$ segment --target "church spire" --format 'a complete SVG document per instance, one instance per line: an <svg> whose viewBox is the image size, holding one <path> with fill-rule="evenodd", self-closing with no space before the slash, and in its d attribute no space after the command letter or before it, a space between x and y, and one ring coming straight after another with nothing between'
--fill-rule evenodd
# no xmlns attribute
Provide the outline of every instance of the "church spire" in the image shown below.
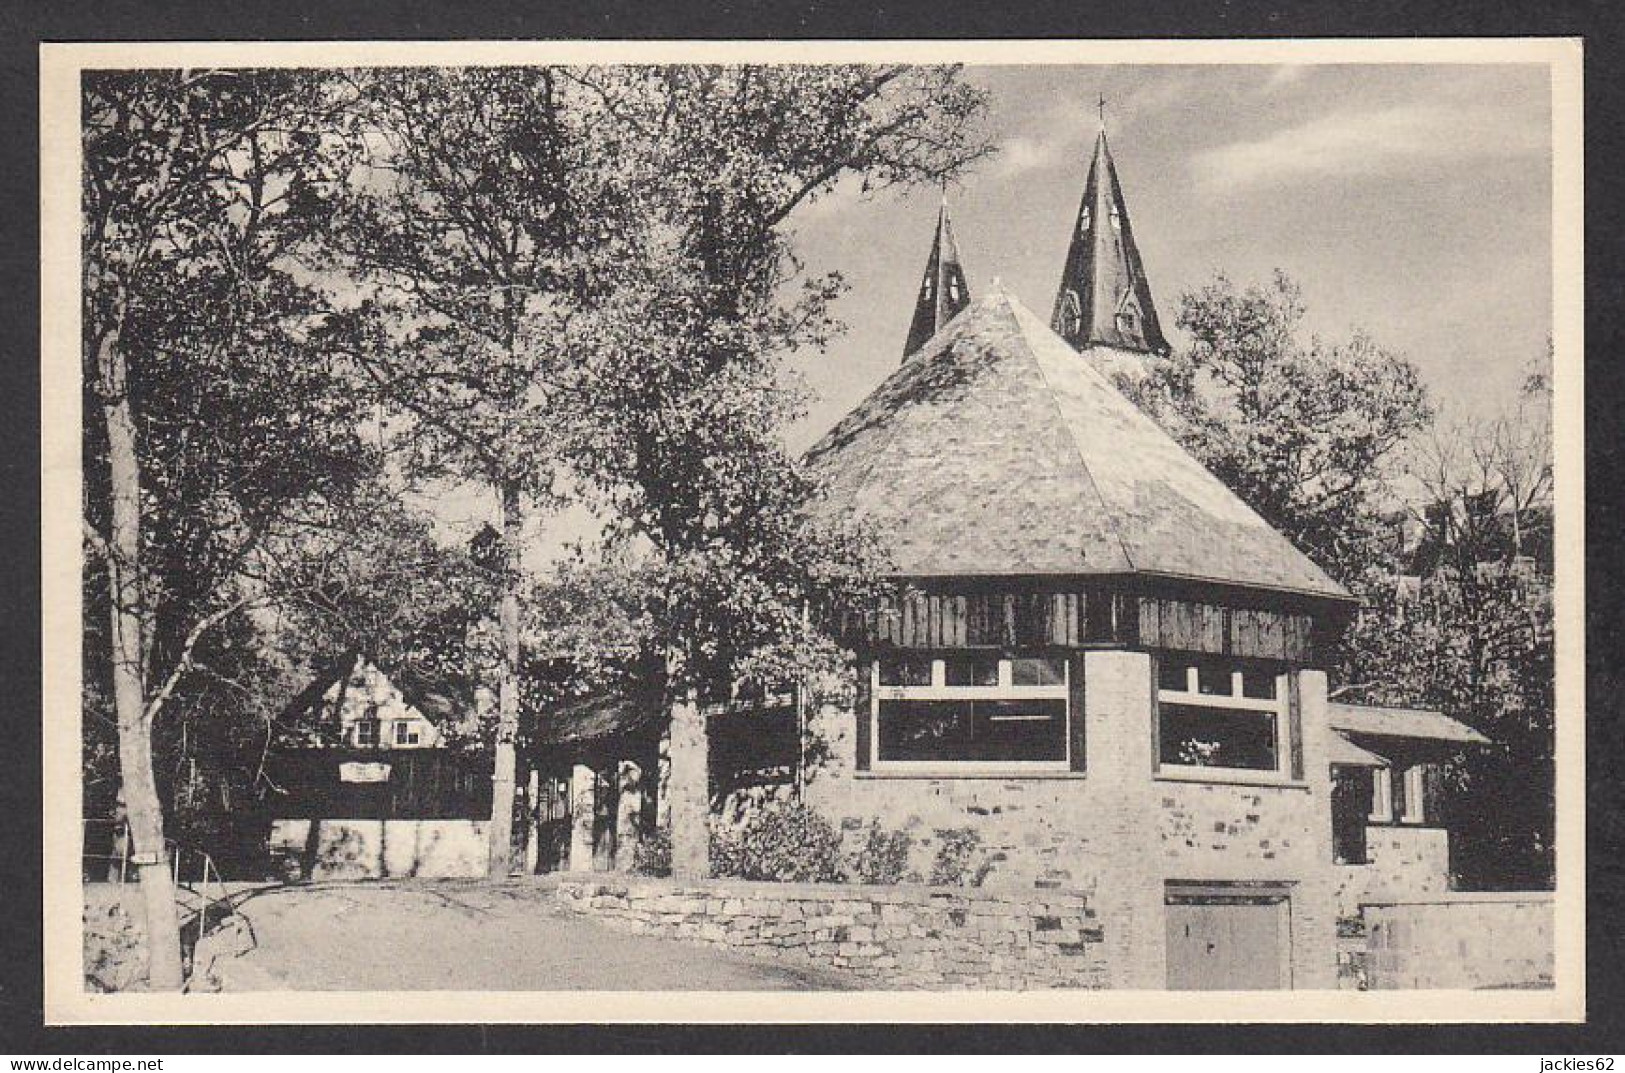
<svg viewBox="0 0 1625 1073"><path fill-rule="evenodd" d="M1101 125L1050 323L1054 330L1080 351L1100 345L1138 352L1164 353L1169 349L1159 324L1106 138L1103 97L1100 103Z"/></svg>
<svg viewBox="0 0 1625 1073"><path fill-rule="evenodd" d="M969 305L969 295L948 212L946 193L944 193L934 239L903 354L904 360L916 352L949 321Z"/></svg>

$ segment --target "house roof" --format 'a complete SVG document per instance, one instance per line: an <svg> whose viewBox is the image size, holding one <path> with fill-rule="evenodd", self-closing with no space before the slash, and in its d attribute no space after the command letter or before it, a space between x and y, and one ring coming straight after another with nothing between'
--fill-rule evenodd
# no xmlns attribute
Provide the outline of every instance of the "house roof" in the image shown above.
<svg viewBox="0 0 1625 1073"><path fill-rule="evenodd" d="M827 483L822 509L871 522L902 576L1160 575L1347 600L1347 593L1238 498L1027 308L998 288L961 314L817 443L806 456L815 474Z"/></svg>
<svg viewBox="0 0 1625 1073"><path fill-rule="evenodd" d="M1491 740L1465 724L1432 710L1355 705L1331 701L1328 705L1328 720L1333 730L1383 737L1407 738L1473 744L1489 744Z"/></svg>
<svg viewBox="0 0 1625 1073"><path fill-rule="evenodd" d="M1390 765L1388 760L1355 744L1341 734L1334 731L1328 739L1328 748L1329 762L1334 765L1370 767L1385 767Z"/></svg>

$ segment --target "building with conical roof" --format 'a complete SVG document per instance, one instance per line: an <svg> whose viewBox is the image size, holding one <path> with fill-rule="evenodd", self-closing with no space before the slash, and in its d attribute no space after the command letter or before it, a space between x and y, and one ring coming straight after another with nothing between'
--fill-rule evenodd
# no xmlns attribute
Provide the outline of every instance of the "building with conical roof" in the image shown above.
<svg viewBox="0 0 1625 1073"><path fill-rule="evenodd" d="M1117 390L1103 368L1167 351L1105 134L1097 139L1050 324L1001 289L943 316L943 266L954 245L942 212L904 363L807 452L826 517L866 525L888 553L903 595L844 627L858 658L856 704L812 716L826 758L805 774L804 799L850 831L875 820L915 834L922 875L948 832L972 832L985 886L1087 894L1101 924L1099 939L1067 937L1108 987L1330 987L1337 981L1336 926L1360 898L1444 888L1448 875L1446 833L1430 825L1430 765L1477 736L1437 713L1360 709L1328 702L1325 647L1355 607L1348 593Z"/></svg>
<svg viewBox="0 0 1625 1073"><path fill-rule="evenodd" d="M710 770L698 779L730 819L773 795L794 796L829 819L861 861L876 826L906 836L910 872L933 883L978 885L1028 908L995 924L957 908L929 927L986 928L987 950L1009 939L1021 957L980 953L977 939L921 945L908 897L884 901L886 917L826 935L838 958L888 957L909 982L946 985L1252 989L1333 987L1338 981L1338 926L1372 898L1434 895L1448 887L1448 835L1436 825L1436 762L1483 739L1436 712L1337 705L1327 696L1326 650L1356 605L1347 592L1119 391L1109 373L1167 349L1106 138L1097 139L1050 323L997 286L973 304L945 204L940 211L902 362L806 454L823 492L812 508L828 520L867 527L889 557L899 596L837 625L855 655L852 702L814 706L805 694L741 715L727 704L709 715L708 737L674 734L644 768ZM609 762L571 776L582 830L621 808L595 798ZM630 708L593 717L605 735L635 724ZM780 935L783 944L825 943L811 923ZM585 837L577 859L597 859Z"/></svg>

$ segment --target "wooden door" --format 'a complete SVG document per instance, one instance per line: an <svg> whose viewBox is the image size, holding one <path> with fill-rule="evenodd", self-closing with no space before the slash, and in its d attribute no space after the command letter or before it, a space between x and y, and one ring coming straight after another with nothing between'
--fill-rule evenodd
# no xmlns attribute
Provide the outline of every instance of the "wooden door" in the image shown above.
<svg viewBox="0 0 1625 1073"><path fill-rule="evenodd" d="M1167 904L1167 985L1170 990L1244 990L1277 989L1286 987L1286 901L1220 900L1183 900Z"/></svg>

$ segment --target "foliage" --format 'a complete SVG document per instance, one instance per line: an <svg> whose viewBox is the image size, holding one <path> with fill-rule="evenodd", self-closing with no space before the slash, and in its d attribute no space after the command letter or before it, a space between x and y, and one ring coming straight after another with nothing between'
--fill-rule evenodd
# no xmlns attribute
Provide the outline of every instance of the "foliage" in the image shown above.
<svg viewBox="0 0 1625 1073"><path fill-rule="evenodd" d="M1191 344L1154 365L1145 381L1129 385L1135 398L1250 506L1333 577L1355 588L1382 553L1380 516L1386 477L1406 440L1427 425L1433 414L1416 367L1360 334L1337 346L1302 337L1303 304L1298 287L1279 271L1270 286L1240 289L1222 274L1199 291L1182 295L1177 324L1191 336Z"/></svg>
<svg viewBox="0 0 1625 1073"><path fill-rule="evenodd" d="M906 830L885 830L877 819L872 819L865 830L864 841L854 854L848 872L853 881L866 884L894 884L904 881L909 875L908 869L913 840Z"/></svg>
<svg viewBox="0 0 1625 1073"><path fill-rule="evenodd" d="M669 832L657 829L642 833L634 849L632 871L636 874L655 877L669 876L671 869L671 842Z"/></svg>
<svg viewBox="0 0 1625 1073"><path fill-rule="evenodd" d="M799 802L771 802L756 810L737 828L718 827L711 832L711 869L714 876L782 882L841 882L844 878L840 832L818 812Z"/></svg>
<svg viewBox="0 0 1625 1073"><path fill-rule="evenodd" d="M1446 766L1445 824L1452 830L1453 866L1467 887L1539 887L1552 883L1555 824L1555 637L1553 624L1549 402L1539 375L1515 407L1489 423L1451 430L1419 448L1410 472L1421 488L1411 521L1419 531L1404 568L1406 579L1372 593L1343 646L1340 693L1379 703L1412 704L1435 708L1483 732L1494 745L1465 751Z"/></svg>
<svg viewBox="0 0 1625 1073"><path fill-rule="evenodd" d="M840 658L810 613L855 599L874 572L873 547L859 535L814 526L801 509L816 490L780 441L779 429L800 413L801 394L787 385L782 359L795 349L821 346L836 328L829 305L842 288L840 279L800 280L787 225L797 207L825 195L844 174L869 188L949 176L987 150L975 128L985 102L950 69L887 67L675 67L588 69L563 75L586 95L594 127L616 138L627 254L613 265L617 280L573 327L589 389L570 396L585 406L572 449L582 478L643 555L641 613L653 628L650 644L676 678L672 686L725 692L746 681L772 687Z"/></svg>
<svg viewBox="0 0 1625 1073"><path fill-rule="evenodd" d="M930 875L930 883L935 886L981 886L994 868L993 862L982 852L980 835L973 827L937 829L938 848L934 858Z"/></svg>

